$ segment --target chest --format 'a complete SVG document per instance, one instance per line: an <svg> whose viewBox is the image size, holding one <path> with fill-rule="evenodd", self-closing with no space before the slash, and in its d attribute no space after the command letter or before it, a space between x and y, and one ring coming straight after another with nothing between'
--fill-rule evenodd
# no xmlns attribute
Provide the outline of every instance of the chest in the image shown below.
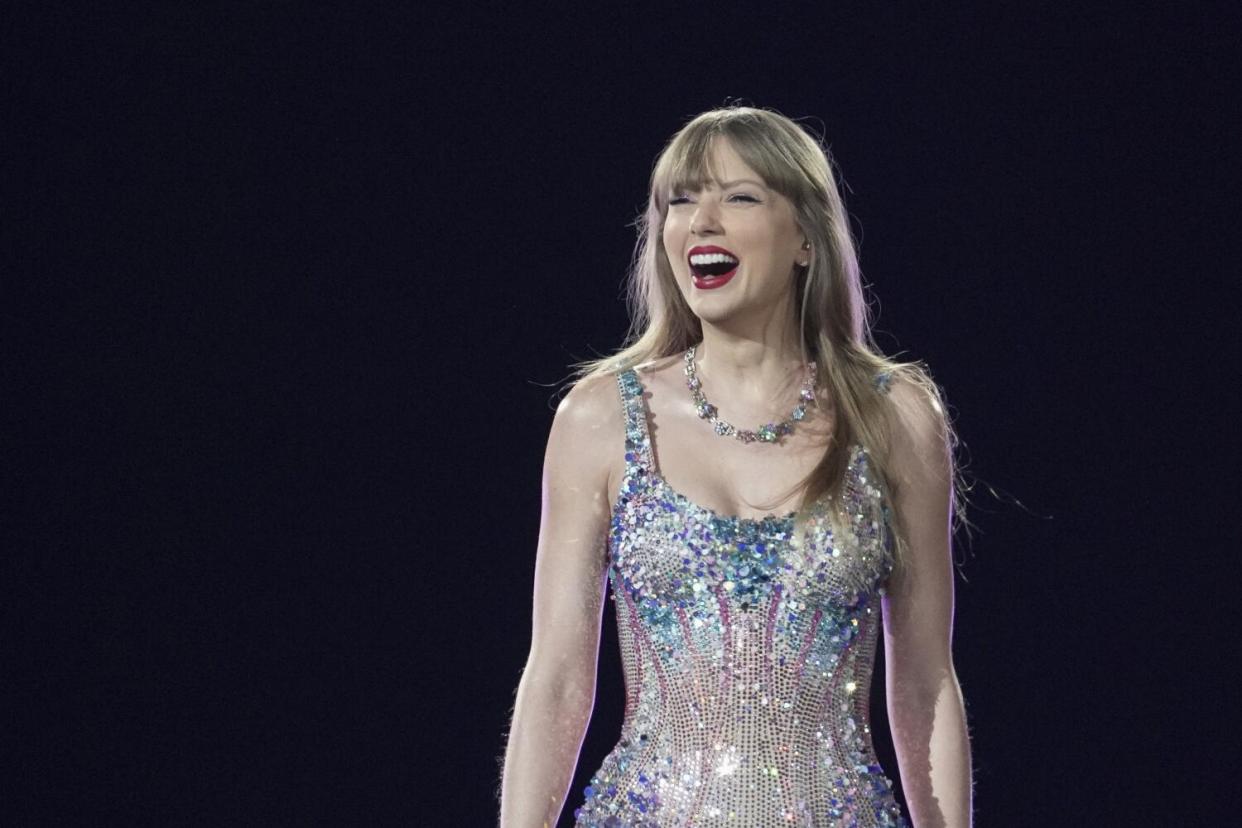
<svg viewBox="0 0 1242 828"><path fill-rule="evenodd" d="M721 438L706 429L687 429L674 435L669 429L652 445L657 471L670 485L693 501L722 514L760 518L768 514L783 514L796 508L800 497L800 486L824 456L825 444L821 441L813 442L805 437L790 445L742 444L735 440Z"/></svg>
<svg viewBox="0 0 1242 828"><path fill-rule="evenodd" d="M626 589L637 604L650 607L712 607L724 601L744 609L762 604L775 591L813 606L851 607L876 589L890 571L886 513L880 491L867 483L865 451L856 448L843 492L844 526L834 526L828 515L832 507L828 502L818 503L805 524L795 524L792 514L772 515L757 519L721 514L694 502L642 467L633 467L625 477L619 501L613 511L609 547L615 587Z"/></svg>

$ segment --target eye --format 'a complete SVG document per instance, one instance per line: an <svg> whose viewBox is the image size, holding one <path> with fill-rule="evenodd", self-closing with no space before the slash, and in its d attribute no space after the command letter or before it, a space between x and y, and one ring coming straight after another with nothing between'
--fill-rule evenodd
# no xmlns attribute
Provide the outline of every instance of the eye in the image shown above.
<svg viewBox="0 0 1242 828"><path fill-rule="evenodd" d="M669 204L672 205L687 203L689 202L688 197L684 196L675 196L669 199Z"/></svg>
<svg viewBox="0 0 1242 828"><path fill-rule="evenodd" d="M743 194L739 193L734 195L730 197L730 200L743 200L748 201L754 203L758 203L758 199L754 198L754 197L747 194Z"/></svg>

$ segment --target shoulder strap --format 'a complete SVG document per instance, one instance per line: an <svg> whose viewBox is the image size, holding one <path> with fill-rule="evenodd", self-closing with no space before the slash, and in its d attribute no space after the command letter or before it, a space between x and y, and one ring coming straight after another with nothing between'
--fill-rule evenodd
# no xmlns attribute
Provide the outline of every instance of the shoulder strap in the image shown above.
<svg viewBox="0 0 1242 828"><path fill-rule="evenodd" d="M651 442L648 427L646 406L643 396L643 388L635 370L630 368L616 374L625 416L626 433L625 444L626 467L638 466L649 470L653 469Z"/></svg>

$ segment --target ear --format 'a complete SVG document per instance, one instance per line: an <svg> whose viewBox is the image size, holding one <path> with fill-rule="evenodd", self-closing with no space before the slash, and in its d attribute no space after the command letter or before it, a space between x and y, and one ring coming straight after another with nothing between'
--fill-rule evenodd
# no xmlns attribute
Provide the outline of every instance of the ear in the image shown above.
<svg viewBox="0 0 1242 828"><path fill-rule="evenodd" d="M801 246L801 254L797 260L799 266L804 267L809 266L809 258L811 245L809 240L804 240Z"/></svg>

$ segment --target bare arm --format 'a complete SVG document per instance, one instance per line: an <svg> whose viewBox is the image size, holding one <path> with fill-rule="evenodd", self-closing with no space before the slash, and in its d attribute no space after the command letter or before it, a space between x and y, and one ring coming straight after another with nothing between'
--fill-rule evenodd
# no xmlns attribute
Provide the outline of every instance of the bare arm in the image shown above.
<svg viewBox="0 0 1242 828"><path fill-rule="evenodd" d="M954 597L951 545L951 455L942 410L925 393L906 382L891 389L897 415L893 452L895 482L893 498L908 545L907 566L893 575L883 606L889 716L906 800L915 828L969 828L972 822L972 789L970 749L964 703L951 655Z"/></svg>
<svg viewBox="0 0 1242 828"><path fill-rule="evenodd" d="M517 692L502 776L500 828L552 828L563 809L593 707L605 579L605 546L609 520L608 449L623 450L623 427L620 422L620 402L614 379L606 375L576 386L559 405L550 433L544 462L542 515L536 556L531 647Z"/></svg>

